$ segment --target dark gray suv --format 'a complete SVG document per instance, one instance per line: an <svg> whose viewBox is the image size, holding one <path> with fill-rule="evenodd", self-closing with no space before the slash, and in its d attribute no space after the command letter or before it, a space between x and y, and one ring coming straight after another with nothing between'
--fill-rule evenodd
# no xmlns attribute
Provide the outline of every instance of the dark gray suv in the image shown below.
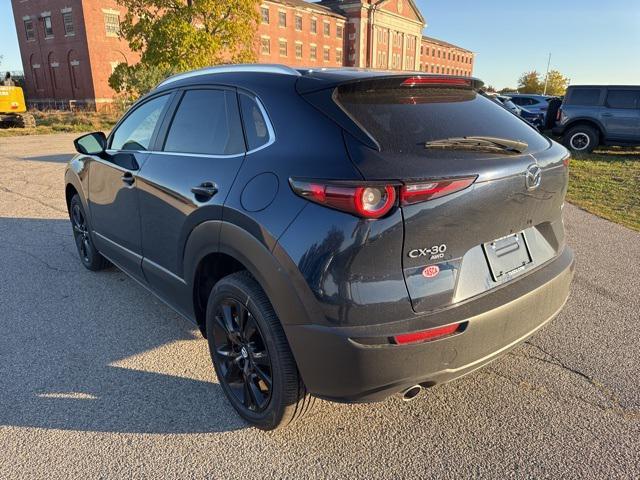
<svg viewBox="0 0 640 480"><path fill-rule="evenodd" d="M265 430L286 424L309 410L315 396L339 402L375 402L398 392L409 401L425 387L441 384L479 368L520 343L557 315L567 298L573 273L573 252L565 245L562 212L568 177L568 151L478 92L483 83L470 78L348 69L296 70L278 65L241 65L206 69L171 77L135 104L109 134L93 133L75 140L78 153L66 170L66 198L80 259L88 269L99 270L113 263L196 325L207 339L218 380L229 400L243 418Z"/></svg>
<svg viewBox="0 0 640 480"><path fill-rule="evenodd" d="M576 152L590 152L599 145L640 145L640 86L597 86L569 86L559 113L556 125L553 129L554 134L562 137L564 145Z"/></svg>

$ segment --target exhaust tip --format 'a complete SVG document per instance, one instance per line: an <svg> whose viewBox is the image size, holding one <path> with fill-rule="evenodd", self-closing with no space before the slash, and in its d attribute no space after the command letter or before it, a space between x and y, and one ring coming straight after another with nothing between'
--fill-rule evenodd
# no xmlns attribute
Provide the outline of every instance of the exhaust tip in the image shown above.
<svg viewBox="0 0 640 480"><path fill-rule="evenodd" d="M415 385L413 386L408 388L402 392L402 397L403 401L408 402L414 400L421 392L423 388L419 385Z"/></svg>

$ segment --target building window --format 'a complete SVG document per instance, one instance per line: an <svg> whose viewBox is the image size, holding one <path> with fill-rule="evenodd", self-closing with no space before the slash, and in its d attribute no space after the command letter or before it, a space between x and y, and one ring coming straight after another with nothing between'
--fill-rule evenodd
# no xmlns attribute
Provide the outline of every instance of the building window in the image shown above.
<svg viewBox="0 0 640 480"><path fill-rule="evenodd" d="M430 56L435 57L436 55L436 53L435 48L432 48L432 55Z"/></svg>
<svg viewBox="0 0 640 480"><path fill-rule="evenodd" d="M53 37L53 31L51 17L49 16L45 16L44 18L43 16L44 30L44 34L45 38L48 38Z"/></svg>
<svg viewBox="0 0 640 480"><path fill-rule="evenodd" d="M104 16L106 35L108 36L117 37L119 34L119 15L115 13L110 13L104 12Z"/></svg>
<svg viewBox="0 0 640 480"><path fill-rule="evenodd" d="M286 27L286 12L279 11L279 26L282 27Z"/></svg>
<svg viewBox="0 0 640 480"><path fill-rule="evenodd" d="M265 55L269 55L270 53L270 38L268 37L262 37L261 40L261 53Z"/></svg>
<svg viewBox="0 0 640 480"><path fill-rule="evenodd" d="M338 25L336 28L336 32L337 38L342 39L343 37L343 32L344 28L342 25Z"/></svg>
<svg viewBox="0 0 640 480"><path fill-rule="evenodd" d="M323 59L326 63L327 62L330 60L330 48L329 46L325 46L323 49Z"/></svg>
<svg viewBox="0 0 640 480"><path fill-rule="evenodd" d="M283 57L286 57L287 55L287 41L285 40L279 40L279 55Z"/></svg>
<svg viewBox="0 0 640 480"><path fill-rule="evenodd" d="M267 7L261 7L261 20L263 24L269 24L269 8Z"/></svg>
<svg viewBox="0 0 640 480"><path fill-rule="evenodd" d="M301 59L302 57L302 43L296 42L295 47L295 55L297 59Z"/></svg>
<svg viewBox="0 0 640 480"><path fill-rule="evenodd" d="M26 40L35 40L35 32L32 20L26 20L24 21Z"/></svg>
<svg viewBox="0 0 640 480"><path fill-rule="evenodd" d="M302 29L302 16L298 15L296 15L295 18L295 28L297 31L301 31Z"/></svg>
<svg viewBox="0 0 640 480"><path fill-rule="evenodd" d="M317 32L317 20L314 18L312 18L311 21L310 29L311 33L316 34Z"/></svg>
<svg viewBox="0 0 640 480"><path fill-rule="evenodd" d="M328 22L324 22L323 25L323 33L325 36L329 36L330 34L330 23Z"/></svg>
<svg viewBox="0 0 640 480"><path fill-rule="evenodd" d="M75 35L75 31L74 26L72 13L70 12L66 12L62 14L64 26L64 29L65 35L70 36Z"/></svg>
<svg viewBox="0 0 640 480"><path fill-rule="evenodd" d="M340 64L342 64L343 60L343 55L342 50L343 49L339 48L337 49L336 50L336 62Z"/></svg>
<svg viewBox="0 0 640 480"><path fill-rule="evenodd" d="M317 46L312 44L310 47L310 56L311 60L317 60Z"/></svg>

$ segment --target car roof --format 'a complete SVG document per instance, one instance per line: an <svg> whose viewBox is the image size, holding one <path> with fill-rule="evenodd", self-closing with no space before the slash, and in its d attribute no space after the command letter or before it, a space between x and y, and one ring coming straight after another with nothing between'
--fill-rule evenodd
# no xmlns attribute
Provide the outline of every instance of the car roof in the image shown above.
<svg viewBox="0 0 640 480"><path fill-rule="evenodd" d="M178 74L170 77L161 82L154 91L180 85L184 86L196 83L215 83L219 81L230 80L241 85L244 81L248 82L255 80L256 75L262 74L287 78L303 79L300 90L306 92L328 88L347 82L363 79L380 78L395 76L412 76L457 77L448 75L434 75L423 72L401 71L386 71L347 67L325 68L294 68L279 64L236 64L215 66ZM471 77L461 77L469 80L473 88L480 88L483 84L479 79Z"/></svg>
<svg viewBox="0 0 640 480"><path fill-rule="evenodd" d="M568 87L568 89L585 88L606 88L627 89L640 89L640 85L572 85Z"/></svg>

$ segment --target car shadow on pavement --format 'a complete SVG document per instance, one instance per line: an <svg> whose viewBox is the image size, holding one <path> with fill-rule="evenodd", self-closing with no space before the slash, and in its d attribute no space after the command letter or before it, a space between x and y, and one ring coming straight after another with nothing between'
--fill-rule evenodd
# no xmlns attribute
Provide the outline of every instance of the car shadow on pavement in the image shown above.
<svg viewBox="0 0 640 480"><path fill-rule="evenodd" d="M68 220L0 218L0 379L0 426L34 427L84 431L160 433L186 433L230 431L247 427L226 400L211 365L206 344L195 327L174 313L115 267L99 272L89 272L79 263Z"/></svg>

